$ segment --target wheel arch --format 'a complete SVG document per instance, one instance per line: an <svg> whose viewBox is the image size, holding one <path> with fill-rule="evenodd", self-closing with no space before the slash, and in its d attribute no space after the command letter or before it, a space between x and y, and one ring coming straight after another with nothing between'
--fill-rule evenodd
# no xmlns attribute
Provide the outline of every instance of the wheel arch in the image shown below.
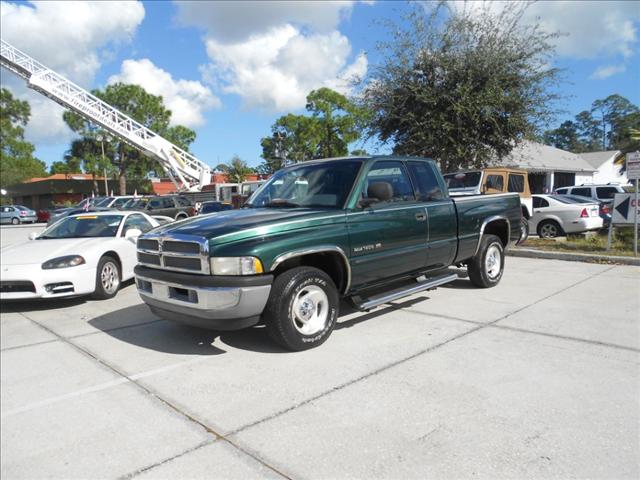
<svg viewBox="0 0 640 480"><path fill-rule="evenodd" d="M103 253L102 253L98 259L98 264L102 258L106 256L110 256L115 259L118 264L118 265L120 272L120 276L122 277L124 273L123 270L122 260L121 259L117 252L113 250L109 250Z"/></svg>
<svg viewBox="0 0 640 480"><path fill-rule="evenodd" d="M345 294L349 290L351 282L351 270L348 258L342 248L335 246L322 246L318 247L291 251L276 257L270 266L269 271L276 275L296 266L311 266L321 270L331 277L340 293Z"/></svg>
<svg viewBox="0 0 640 480"><path fill-rule="evenodd" d="M484 220L481 226L477 245L474 253L474 257L478 252L483 236L490 234L498 236L499 237L504 249L509 244L510 238L510 231L511 227L509 219L503 216L491 216Z"/></svg>

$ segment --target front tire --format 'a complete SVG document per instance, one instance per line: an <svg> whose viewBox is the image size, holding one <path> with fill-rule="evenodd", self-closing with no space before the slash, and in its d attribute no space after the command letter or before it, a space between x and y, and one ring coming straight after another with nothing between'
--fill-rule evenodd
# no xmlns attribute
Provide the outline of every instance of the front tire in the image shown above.
<svg viewBox="0 0 640 480"><path fill-rule="evenodd" d="M481 241L478 251L468 264L468 272L469 278L473 285L482 288L490 288L496 286L500 281L503 275L505 259L504 248L500 239L494 235L484 235Z"/></svg>
<svg viewBox="0 0 640 480"><path fill-rule="evenodd" d="M105 254L100 260L96 272L96 283L95 290L92 296L94 299L101 300L112 298L117 294L120 286L121 274L119 265L115 258Z"/></svg>
<svg viewBox="0 0 640 480"><path fill-rule="evenodd" d="M280 274L274 281L268 302L264 312L264 319L268 333L278 344L292 351L302 351L318 346L325 342L332 332L337 320L339 308L339 296L333 280L324 271L311 267L297 267Z"/></svg>

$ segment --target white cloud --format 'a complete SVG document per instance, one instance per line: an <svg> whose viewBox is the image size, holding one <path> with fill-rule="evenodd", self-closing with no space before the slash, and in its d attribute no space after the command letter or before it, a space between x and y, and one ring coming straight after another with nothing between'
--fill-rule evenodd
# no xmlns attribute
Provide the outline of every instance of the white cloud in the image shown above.
<svg viewBox="0 0 640 480"><path fill-rule="evenodd" d="M619 65L607 65L598 67L591 75L589 78L599 80L605 79L617 74L626 72L626 67L623 63Z"/></svg>
<svg viewBox="0 0 640 480"><path fill-rule="evenodd" d="M564 0L552 1L545 0L531 4L527 9L523 20L533 22L537 19L547 32L560 32L564 34L556 40L557 53L562 56L587 59L601 57L620 55L627 57L631 56L636 48L637 34L634 22L640 20L640 9L635 1L608 1L604 2ZM495 11L503 7L505 2L497 1L493 2L473 1L463 3L454 1L449 3L455 10L465 8L472 12L487 8Z"/></svg>
<svg viewBox="0 0 640 480"><path fill-rule="evenodd" d="M328 32L336 28L342 18L346 18L350 15L354 2L350 1L242 1L219 1L213 2L191 1L179 1L175 3L178 8L178 18L183 24L200 26L204 28L219 41L232 43L244 40L251 36L262 34L267 32L286 23L306 26L317 32Z"/></svg>
<svg viewBox="0 0 640 480"><path fill-rule="evenodd" d="M156 66L148 58L139 60L125 60L122 64L120 73L112 76L108 79L108 84L119 82L141 85L148 92L154 95L161 95L165 105L172 111L171 124L176 125L183 125L189 127L196 127L205 123L203 112L212 108L218 108L221 104L219 99L212 93L210 89L198 81L180 79L175 81L170 73Z"/></svg>
<svg viewBox="0 0 640 480"><path fill-rule="evenodd" d="M101 49L111 43L124 42L130 40L144 17L144 8L140 2L90 2L54 1L34 2L19 5L3 1L0 5L0 19L3 39L74 82L85 87L89 86L101 64ZM72 134L62 120L63 109L41 95L26 89L22 83L4 79L12 74L3 71L3 83L10 87L16 96L28 100L32 109L31 121L26 130L26 136L31 142L48 143L65 143Z"/></svg>
<svg viewBox="0 0 640 480"><path fill-rule="evenodd" d="M351 60L352 50L349 40L336 29L340 21L350 15L354 2L178 2L179 17L182 22L207 28L206 47L211 63L202 69L204 78L224 92L240 95L247 106L279 111L294 110L305 106L307 93L324 85L346 94L350 92L352 78L365 76L367 68L367 58L362 52Z"/></svg>

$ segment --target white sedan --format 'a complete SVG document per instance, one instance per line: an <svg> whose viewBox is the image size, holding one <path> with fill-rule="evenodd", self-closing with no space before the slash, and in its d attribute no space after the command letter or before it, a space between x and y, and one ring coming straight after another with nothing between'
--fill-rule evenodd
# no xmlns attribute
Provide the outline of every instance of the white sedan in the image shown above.
<svg viewBox="0 0 640 480"><path fill-rule="evenodd" d="M595 202L582 201L568 198L560 195L533 195L533 214L529 221L530 230L536 232L542 238L552 238L569 233L579 233L587 231L601 229L603 225L603 220L599 215L599 204Z"/></svg>
<svg viewBox="0 0 640 480"><path fill-rule="evenodd" d="M52 225L38 236L32 233L31 240L25 243L9 246L0 250L0 299L54 298L92 294L95 299L105 299L115 296L122 282L133 277L133 269L137 262L136 253L136 243L138 235L160 225L155 219L141 212L106 211L72 215L64 218Z"/></svg>

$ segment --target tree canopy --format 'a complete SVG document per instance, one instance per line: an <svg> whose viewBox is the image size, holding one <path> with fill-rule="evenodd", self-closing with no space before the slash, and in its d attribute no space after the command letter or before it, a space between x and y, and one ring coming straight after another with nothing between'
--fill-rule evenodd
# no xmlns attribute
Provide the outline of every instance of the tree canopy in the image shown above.
<svg viewBox="0 0 640 480"><path fill-rule="evenodd" d="M442 2L432 6L415 5L401 23L388 22L392 40L380 44L381 62L370 70L360 101L372 116L367 129L369 135L392 145L396 154L425 156L437 159L443 172L465 167L480 167L508 154L520 140L533 134L555 116L554 104L558 97L555 87L559 80L559 71L549 65L554 52L553 38L557 35L543 32L537 24L532 25L521 21L527 4L506 2L500 14L493 13L488 4L472 10Z"/></svg>
<svg viewBox="0 0 640 480"><path fill-rule="evenodd" d="M573 120L566 120L559 127L546 131L543 138L545 142L556 147L576 153L610 150L620 150L626 152L640 149L640 143L633 139L632 133L633 129L640 129L640 109L626 98L617 94L613 94L603 99L595 100L589 110L585 110L576 115Z"/></svg>
<svg viewBox="0 0 640 480"><path fill-rule="evenodd" d="M234 183L240 183L244 181L249 174L253 173L253 169L250 168L245 161L241 159L238 155L234 155L230 161L226 163L220 164L216 167L216 169L226 174L229 182Z"/></svg>
<svg viewBox="0 0 640 480"><path fill-rule="evenodd" d="M363 110L343 95L328 88L324 87L308 93L306 108L310 115L287 114L277 119L271 128L271 135L261 139L262 157L265 161L259 168L262 173L271 173L282 167L285 160L297 162L313 159L348 155L348 145L357 140L365 117Z"/></svg>
<svg viewBox="0 0 640 480"><path fill-rule="evenodd" d="M2 88L0 92L0 186L5 187L22 181L29 178L42 176L46 176L45 163L34 157L34 145L24 140L24 128L30 119L30 107L28 102L16 99L8 89Z"/></svg>
<svg viewBox="0 0 640 480"><path fill-rule="evenodd" d="M161 167L156 161L147 157L138 150L128 145L116 137L112 137L74 112L66 111L63 118L73 131L81 135L81 139L72 142L66 159L81 162L86 173L100 173L105 167L108 171L117 171L119 178L120 194L126 194L126 178L144 178L150 173L161 174ZM170 127L171 111L164 106L161 96L156 96L148 93L141 86L117 83L108 86L103 90L92 90L93 94L125 114L187 151L189 146L196 138L195 132L183 126ZM103 147L106 161L101 160Z"/></svg>

